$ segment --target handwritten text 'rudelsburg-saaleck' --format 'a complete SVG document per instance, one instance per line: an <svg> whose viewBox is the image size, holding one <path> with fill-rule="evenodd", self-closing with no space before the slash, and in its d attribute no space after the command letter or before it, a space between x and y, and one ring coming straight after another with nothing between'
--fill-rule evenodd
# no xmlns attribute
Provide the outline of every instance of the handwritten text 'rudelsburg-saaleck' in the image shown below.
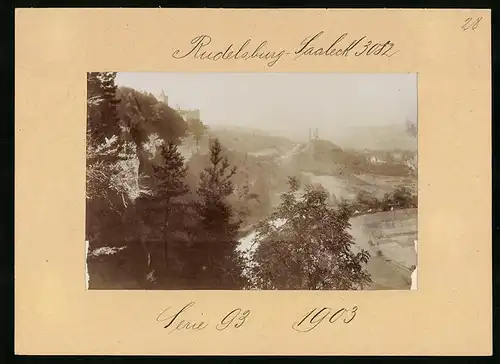
<svg viewBox="0 0 500 364"><path fill-rule="evenodd" d="M214 46L210 35L202 34L193 38L188 46L177 48L171 56L176 59L185 59L190 58L215 61L228 60L247 60L256 59L266 61L268 67L272 67L284 56L291 56L294 60L304 57L320 56L327 57L391 57L400 52L390 40L376 41L366 36L354 37L347 33L331 38L325 36L323 30L302 40L294 49L289 51L281 48L273 49L267 40L257 41L250 38L238 43L233 43L222 46Z"/></svg>

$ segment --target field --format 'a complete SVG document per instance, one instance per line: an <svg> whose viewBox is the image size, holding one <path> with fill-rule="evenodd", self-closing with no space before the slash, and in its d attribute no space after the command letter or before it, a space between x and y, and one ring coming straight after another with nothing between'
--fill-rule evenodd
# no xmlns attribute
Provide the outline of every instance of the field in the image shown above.
<svg viewBox="0 0 500 364"><path fill-rule="evenodd" d="M361 180L366 183L366 186L376 187L377 191L376 195L379 197L380 193L383 192L391 191L402 185L403 185L410 190L412 194L417 194L417 181L416 177L409 177L386 176L366 174L360 174L356 176ZM368 192L371 192L367 187L363 188Z"/></svg>
<svg viewBox="0 0 500 364"><path fill-rule="evenodd" d="M373 282L372 289L409 289L411 285L411 275L413 267L417 265L417 256L414 246L414 242L417 238L417 209L405 209L357 216L351 219L351 234L354 238L357 247L370 251L371 258L368 264L368 270L371 274Z"/></svg>
<svg viewBox="0 0 500 364"><path fill-rule="evenodd" d="M383 198L384 193L389 193L393 191L399 186L403 185L408 188L414 193L416 193L416 179L412 179L403 177L390 177L374 175L353 175L353 174L341 176L325 175L317 175L310 172L303 172L303 175L313 184L321 184L323 187L337 198L343 198L349 200L355 199L358 192L363 191L368 192L379 199Z"/></svg>

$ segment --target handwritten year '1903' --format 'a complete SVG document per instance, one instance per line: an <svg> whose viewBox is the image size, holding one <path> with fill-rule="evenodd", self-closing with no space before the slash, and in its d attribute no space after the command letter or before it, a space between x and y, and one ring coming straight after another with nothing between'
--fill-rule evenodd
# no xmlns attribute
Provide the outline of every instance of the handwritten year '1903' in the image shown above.
<svg viewBox="0 0 500 364"><path fill-rule="evenodd" d="M164 329L171 328L170 333L177 331L199 331L208 327L210 323L200 320L201 319L195 320L186 318L181 319L186 316L186 311L195 305L195 302L190 302L174 314L169 316L165 317L165 313L170 309L170 307L162 311L157 317L157 321L162 322L166 322ZM243 310L240 308L236 308L225 315L215 327L219 331L223 331L231 327L238 329L243 325L250 314L250 310Z"/></svg>
<svg viewBox="0 0 500 364"><path fill-rule="evenodd" d="M294 323L292 327L295 331L302 332L309 332L314 329L319 325L326 319L328 318L327 322L330 324L337 322L342 322L345 324L349 323L355 318L358 308L359 307L355 306L350 309L342 308L335 311L328 307L319 308L315 308L306 314L301 320ZM344 319L340 321L341 317Z"/></svg>

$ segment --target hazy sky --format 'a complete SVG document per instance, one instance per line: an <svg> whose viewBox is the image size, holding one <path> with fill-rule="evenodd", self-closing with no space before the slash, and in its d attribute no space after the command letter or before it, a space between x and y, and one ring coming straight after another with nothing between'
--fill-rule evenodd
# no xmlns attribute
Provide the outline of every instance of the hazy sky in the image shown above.
<svg viewBox="0 0 500 364"><path fill-rule="evenodd" d="M116 80L118 84L159 95L162 89L168 94L170 107L200 108L202 121L209 125L232 125L250 127L271 131L280 131L289 133L307 133L308 127L317 128L328 133L344 129L349 126L404 124L407 119L417 122L417 74L367 74L325 73L118 73Z"/></svg>

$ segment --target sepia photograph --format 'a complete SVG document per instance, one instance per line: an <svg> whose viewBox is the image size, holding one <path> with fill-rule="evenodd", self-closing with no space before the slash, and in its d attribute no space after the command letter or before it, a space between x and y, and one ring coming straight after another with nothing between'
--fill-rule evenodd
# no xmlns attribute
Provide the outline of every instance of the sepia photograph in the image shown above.
<svg viewBox="0 0 500 364"><path fill-rule="evenodd" d="M88 72L87 77L86 201L85 243L86 249L86 282L88 290L416 290L418 275L417 217L418 213L417 110L418 76L414 73L210 73Z"/></svg>

